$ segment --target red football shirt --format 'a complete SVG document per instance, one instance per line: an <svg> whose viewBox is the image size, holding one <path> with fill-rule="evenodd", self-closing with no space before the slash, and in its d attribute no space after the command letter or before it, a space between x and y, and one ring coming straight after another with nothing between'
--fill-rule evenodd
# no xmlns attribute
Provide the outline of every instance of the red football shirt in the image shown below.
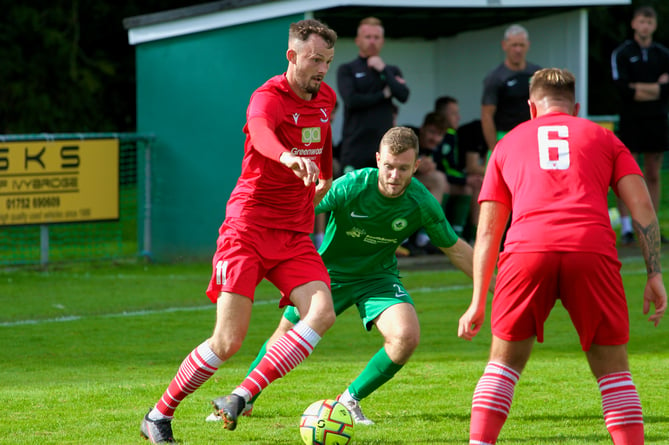
<svg viewBox="0 0 669 445"><path fill-rule="evenodd" d="M607 192L610 185L615 190L617 181L625 175L642 173L631 153L613 133L588 120L562 113L551 113L519 125L500 140L493 152L487 167L479 201L499 201L512 209L512 221L506 237L504 250L508 252L575 251L599 253L616 256L615 237L608 214Z"/></svg>
<svg viewBox="0 0 669 445"><path fill-rule="evenodd" d="M313 201L315 185L307 187L293 172L278 161L281 151L265 156L255 149L248 130L248 124L243 129L247 136L241 174L227 204L226 217L238 217L250 223L272 228L277 228L309 233L313 231L314 213ZM247 121L256 117L264 118L272 126L277 137L285 148L295 154L312 160L320 166L320 179L330 179L332 175L332 140L330 120L336 99L335 90L322 82L318 93L309 100L302 99L292 90L284 74L272 77L252 94L247 111Z"/></svg>

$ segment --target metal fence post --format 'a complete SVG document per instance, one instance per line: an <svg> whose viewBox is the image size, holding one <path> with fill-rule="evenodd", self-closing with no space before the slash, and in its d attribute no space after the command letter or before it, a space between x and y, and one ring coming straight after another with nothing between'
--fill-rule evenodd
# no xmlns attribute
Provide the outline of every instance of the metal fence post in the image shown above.
<svg viewBox="0 0 669 445"><path fill-rule="evenodd" d="M151 144L150 140L147 140L145 145L144 156L144 195L143 199L144 203L143 240L142 255L150 260L152 247L151 244L151 213L152 209L151 194Z"/></svg>
<svg viewBox="0 0 669 445"><path fill-rule="evenodd" d="M40 227L40 266L44 267L48 264L49 258L49 226L43 223Z"/></svg>

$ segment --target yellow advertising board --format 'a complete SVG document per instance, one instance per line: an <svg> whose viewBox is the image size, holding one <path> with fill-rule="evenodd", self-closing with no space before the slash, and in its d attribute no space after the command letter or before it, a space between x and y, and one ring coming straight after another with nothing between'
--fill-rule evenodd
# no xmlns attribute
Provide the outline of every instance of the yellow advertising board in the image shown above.
<svg viewBox="0 0 669 445"><path fill-rule="evenodd" d="M119 139L33 141L0 143L0 226L112 220L119 219Z"/></svg>

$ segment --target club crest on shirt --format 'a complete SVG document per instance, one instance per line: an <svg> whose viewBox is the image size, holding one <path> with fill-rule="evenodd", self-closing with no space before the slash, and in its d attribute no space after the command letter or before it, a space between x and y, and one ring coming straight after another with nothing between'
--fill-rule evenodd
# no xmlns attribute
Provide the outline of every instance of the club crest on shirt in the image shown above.
<svg viewBox="0 0 669 445"><path fill-rule="evenodd" d="M392 229L395 231L400 231L406 228L408 224L407 220L403 218L398 218L394 220L393 220L391 224Z"/></svg>
<svg viewBox="0 0 669 445"><path fill-rule="evenodd" d="M322 113L324 117L319 119L321 122L326 123L329 121L329 118L327 114L327 110L324 108L320 108L320 110Z"/></svg>
<svg viewBox="0 0 669 445"><path fill-rule="evenodd" d="M448 143L444 143L441 148L441 151L442 155L446 156L446 155L450 154L453 149L453 147Z"/></svg>

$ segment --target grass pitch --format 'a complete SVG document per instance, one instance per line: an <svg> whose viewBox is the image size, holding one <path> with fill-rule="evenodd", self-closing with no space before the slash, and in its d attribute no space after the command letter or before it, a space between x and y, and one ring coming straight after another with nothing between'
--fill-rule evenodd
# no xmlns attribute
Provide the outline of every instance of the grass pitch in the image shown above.
<svg viewBox="0 0 669 445"><path fill-rule="evenodd" d="M77 265L45 272L18 270L0 272L0 444L143 444L138 427L143 414L158 400L186 354L211 334L216 311L203 294L210 274L209 264L168 265L100 264L91 266ZM470 403L474 387L486 364L490 337L489 322L472 344L456 338L457 321L469 302L472 286L464 275L449 268L437 271L406 271L404 281L416 303L422 327L422 342L409 364L388 384L363 401L363 410L377 425L355 427L355 445L442 444L467 444ZM341 316L310 358L285 377L271 385L259 400L251 418L242 418L235 432L225 431L220 424L205 423L210 399L230 392L243 378L260 345L273 330L282 312L276 307L277 291L264 281L257 293L251 328L241 351L219 369L215 376L180 405L173 424L176 439L183 444L301 444L298 426L301 412L314 400L336 397L356 376L382 344L378 332L365 333L354 309ZM548 320L545 344L538 345L518 385L511 413L499 439L498 444L611 444L602 416L599 393L566 312L558 305ZM641 260L633 257L624 261L623 272L630 308L632 339L629 346L631 368L644 408L647 444L666 444L669 440L669 388L666 371L669 367L669 319L655 329L641 312L645 269ZM669 265L665 251L664 270Z"/></svg>

